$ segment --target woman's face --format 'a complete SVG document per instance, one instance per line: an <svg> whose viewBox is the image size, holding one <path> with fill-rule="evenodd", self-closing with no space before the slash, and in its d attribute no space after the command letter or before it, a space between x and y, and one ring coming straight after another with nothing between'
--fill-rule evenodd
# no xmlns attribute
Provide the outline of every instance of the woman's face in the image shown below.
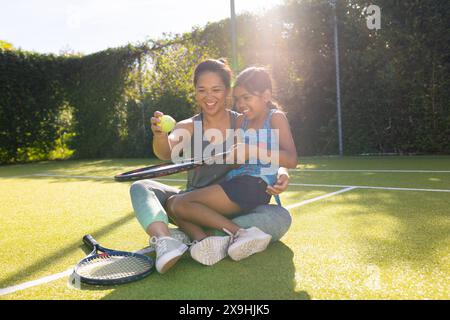
<svg viewBox="0 0 450 320"><path fill-rule="evenodd" d="M226 107L226 102L229 91L225 86L222 80L218 74L214 72L205 72L199 76L196 86L195 90L195 94L197 103L205 114L213 115L225 109Z"/></svg>
<svg viewBox="0 0 450 320"><path fill-rule="evenodd" d="M256 118L261 115L266 111L268 101L270 100L270 93L268 89L263 94L255 93L251 93L244 88L239 86L234 88L233 93L233 97L236 107L239 112L244 114L248 119L252 119Z"/></svg>

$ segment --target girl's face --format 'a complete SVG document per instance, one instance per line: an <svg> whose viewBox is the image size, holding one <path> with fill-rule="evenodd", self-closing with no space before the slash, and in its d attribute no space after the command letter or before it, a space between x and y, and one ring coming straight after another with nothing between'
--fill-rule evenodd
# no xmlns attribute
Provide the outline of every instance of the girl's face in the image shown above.
<svg viewBox="0 0 450 320"><path fill-rule="evenodd" d="M205 72L199 76L195 90L197 103L201 108L203 112L207 114L212 115L216 114L226 108L226 102L229 91L225 86L222 80L219 75L214 72Z"/></svg>
<svg viewBox="0 0 450 320"><path fill-rule="evenodd" d="M254 119L264 115L267 110L267 104L271 98L271 94L269 90L267 90L260 94L258 93L251 93L247 91L244 87L235 87L233 91L234 101L238 111L242 113L249 119Z"/></svg>

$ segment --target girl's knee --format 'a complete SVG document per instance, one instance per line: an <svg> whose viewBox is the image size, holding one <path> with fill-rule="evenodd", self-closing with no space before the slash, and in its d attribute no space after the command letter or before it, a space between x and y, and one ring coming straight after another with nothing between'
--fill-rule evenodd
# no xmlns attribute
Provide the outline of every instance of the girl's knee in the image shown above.
<svg viewBox="0 0 450 320"><path fill-rule="evenodd" d="M176 210L179 206L178 201L179 203L178 197L177 195L173 195L169 197L166 202L166 207L168 215L171 216L175 217L176 215Z"/></svg>
<svg viewBox="0 0 450 320"><path fill-rule="evenodd" d="M169 215L170 216L176 218L183 218L184 216L184 211L183 209L187 204L185 197L182 195L174 195L170 197L169 197L166 203L167 211Z"/></svg>

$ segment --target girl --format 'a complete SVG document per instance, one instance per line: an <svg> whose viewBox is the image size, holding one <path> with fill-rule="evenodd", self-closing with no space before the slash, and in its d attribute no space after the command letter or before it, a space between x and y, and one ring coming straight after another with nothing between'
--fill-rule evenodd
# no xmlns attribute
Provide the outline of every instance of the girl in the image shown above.
<svg viewBox="0 0 450 320"><path fill-rule="evenodd" d="M178 226L197 242L191 246L191 256L202 264L211 265L221 260L227 255L237 261L264 250L270 242L271 236L254 227L243 229L227 218L243 212L247 212L262 204L268 204L272 195L266 193L267 186L275 183L277 170L271 171L267 168L274 164L265 164L261 161L262 155L278 158L278 165L289 168L295 168L297 164L297 153L286 116L272 100L272 82L268 72L263 68L250 67L241 72L237 78L233 94L236 106L242 115L238 116L236 127L243 129L244 133L244 142L233 145L231 149L231 160L242 157L246 160L245 164L229 172L223 182L203 188L184 194L178 194L169 198L167 203L168 213L175 221ZM220 237L216 236L205 237L205 234L192 226L194 224L225 231L229 236ZM271 149L272 143L270 134L259 134L264 130L277 129L279 136L279 149ZM205 74L199 79L197 90L203 90L202 81L212 82ZM256 140L249 135L250 129L257 130ZM207 106L213 105L213 99L204 101ZM251 155L256 155L256 161L249 161Z"/></svg>

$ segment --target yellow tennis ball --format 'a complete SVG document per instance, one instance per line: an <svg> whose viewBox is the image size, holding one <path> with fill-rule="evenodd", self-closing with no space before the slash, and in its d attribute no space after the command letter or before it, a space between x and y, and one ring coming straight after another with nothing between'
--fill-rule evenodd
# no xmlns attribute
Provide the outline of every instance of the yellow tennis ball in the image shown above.
<svg viewBox="0 0 450 320"><path fill-rule="evenodd" d="M176 122L176 120L170 116L168 115L163 115L160 119L161 123L160 121L159 126L161 127L161 131L168 133L172 131L175 126Z"/></svg>

